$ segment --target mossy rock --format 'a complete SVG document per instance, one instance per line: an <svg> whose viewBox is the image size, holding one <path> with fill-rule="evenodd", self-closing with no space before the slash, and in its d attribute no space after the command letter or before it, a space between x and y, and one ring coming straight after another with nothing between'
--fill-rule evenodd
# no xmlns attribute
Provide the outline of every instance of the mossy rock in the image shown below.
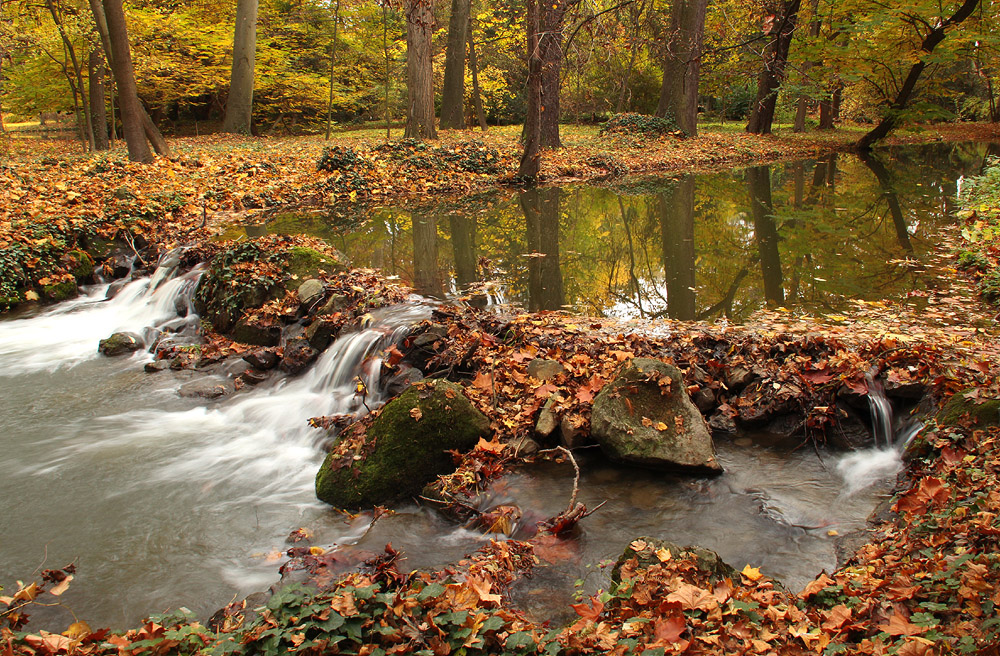
<svg viewBox="0 0 1000 656"><path fill-rule="evenodd" d="M723 470L716 457L710 431L701 413L689 398L681 372L675 367L656 359L636 358L624 364L613 381L604 386L594 401L591 419L591 433L606 455L618 462L665 470L682 470L697 473L719 473Z"/></svg>
<svg viewBox="0 0 1000 656"><path fill-rule="evenodd" d="M337 258L306 247L292 247L288 249L287 270L292 279L301 281L317 277L321 272L332 273L346 270L346 266Z"/></svg>
<svg viewBox="0 0 1000 656"><path fill-rule="evenodd" d="M489 420L466 399L460 385L441 380L419 382L384 406L365 432L357 423L329 454L317 474L316 491L318 498L338 508L358 508L382 504L420 493L425 484L455 467L449 450L468 450L489 433ZM355 436L362 440L354 450L344 445L354 443Z"/></svg>
<svg viewBox="0 0 1000 656"><path fill-rule="evenodd" d="M91 255L85 251L77 249L69 251L62 256L61 262L72 275L78 280L83 280L92 276L94 272L95 262Z"/></svg>
<svg viewBox="0 0 1000 656"><path fill-rule="evenodd" d="M42 293L44 297L53 301L63 301L75 297L78 293L78 288L75 280L70 280L48 285L42 286Z"/></svg>
<svg viewBox="0 0 1000 656"><path fill-rule="evenodd" d="M659 554L663 554L663 550L669 551L671 557L678 557L685 552L694 556L699 569L709 574L710 580L719 581L729 578L737 579L738 572L722 560L716 552L702 547L693 545L684 547L672 542L651 537L640 537L631 541L617 561L611 573L612 582L621 583L621 572L626 563L633 558L637 560L635 571L643 570L662 562ZM642 549L636 549L635 546L642 546Z"/></svg>
<svg viewBox="0 0 1000 656"><path fill-rule="evenodd" d="M973 390L965 390L954 394L945 404L936 416L937 424L944 426L955 426L962 422L965 416L977 427L982 428L1000 426L1000 400L996 399L978 400L965 396Z"/></svg>

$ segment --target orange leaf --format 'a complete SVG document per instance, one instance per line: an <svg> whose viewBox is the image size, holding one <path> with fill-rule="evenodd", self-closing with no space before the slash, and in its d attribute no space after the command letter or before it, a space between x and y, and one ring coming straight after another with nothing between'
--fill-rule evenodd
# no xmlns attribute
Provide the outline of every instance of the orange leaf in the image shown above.
<svg viewBox="0 0 1000 656"><path fill-rule="evenodd" d="M680 642L680 637L686 629L686 623L683 615L674 615L669 617L655 620L653 627L654 631L654 637L657 642L663 641L669 643L675 643Z"/></svg>
<svg viewBox="0 0 1000 656"><path fill-rule="evenodd" d="M500 603L502 599L500 595L489 593L492 586L490 581L478 579L470 575L465 581L471 589L475 591L481 601L496 603Z"/></svg>
<svg viewBox="0 0 1000 656"><path fill-rule="evenodd" d="M571 606L579 616L585 620L592 621L596 621L603 610L604 604L595 597L592 597L590 605L586 604L573 604Z"/></svg>
<svg viewBox="0 0 1000 656"><path fill-rule="evenodd" d="M760 568L754 568L747 564L741 572L741 575L751 581L757 581L763 577L759 569Z"/></svg>
<svg viewBox="0 0 1000 656"><path fill-rule="evenodd" d="M718 605L714 595L709 591L687 583L681 583L676 590L672 592L666 597L666 601L680 603L684 610L710 610Z"/></svg>
<svg viewBox="0 0 1000 656"><path fill-rule="evenodd" d="M498 454L503 452L507 448L506 444L494 441L487 442L484 438L480 438L475 448L477 450Z"/></svg>
<svg viewBox="0 0 1000 656"><path fill-rule="evenodd" d="M492 375L489 374L483 371L479 371L472 382L472 386L484 392L492 393L494 383Z"/></svg>
<svg viewBox="0 0 1000 656"><path fill-rule="evenodd" d="M824 630L831 631L838 629L851 619L852 611L846 605L840 604L831 609L829 612L822 613L824 620L822 627Z"/></svg>
<svg viewBox="0 0 1000 656"><path fill-rule="evenodd" d="M821 591L833 583L835 582L827 576L825 572L816 579L805 586L805 587L799 596L801 599L805 599L812 595Z"/></svg>
<svg viewBox="0 0 1000 656"><path fill-rule="evenodd" d="M881 625L878 628L892 636L898 636L902 635L909 636L917 635L926 631L928 627L922 627L911 623L909 620L898 613L894 613L887 624Z"/></svg>

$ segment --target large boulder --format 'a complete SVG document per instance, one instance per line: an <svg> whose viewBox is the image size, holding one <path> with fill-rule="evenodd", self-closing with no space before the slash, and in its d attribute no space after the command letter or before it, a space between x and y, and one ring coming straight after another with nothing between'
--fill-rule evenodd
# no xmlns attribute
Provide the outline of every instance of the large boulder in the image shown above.
<svg viewBox="0 0 1000 656"><path fill-rule="evenodd" d="M489 420L471 405L459 385L443 380L431 380L416 383L401 395L384 406L379 414L364 431L362 423L349 428L327 457L317 475L316 490L318 498L338 508L356 508L382 504L419 493L425 484L454 467L449 450L468 450L489 433Z"/></svg>
<svg viewBox="0 0 1000 656"><path fill-rule="evenodd" d="M620 462L661 469L680 469L714 473L723 471L716 458L711 434L705 420L688 396L681 373L677 368L655 359L637 358L623 365L614 380L605 385L594 401L591 422L591 434L610 458Z"/></svg>

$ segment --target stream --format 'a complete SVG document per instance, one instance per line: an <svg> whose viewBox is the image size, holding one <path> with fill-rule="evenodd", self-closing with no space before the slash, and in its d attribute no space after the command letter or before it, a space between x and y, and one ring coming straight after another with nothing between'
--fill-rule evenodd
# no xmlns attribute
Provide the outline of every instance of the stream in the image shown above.
<svg viewBox="0 0 1000 656"><path fill-rule="evenodd" d="M204 618L225 604L276 583L289 532L306 526L319 546L352 545L378 552L388 542L408 556L403 568L440 566L478 548L484 537L409 503L370 526L368 516L348 519L314 499L313 480L324 455L308 417L366 411L354 392L356 375L368 380L370 407L382 402L373 372L379 372L379 353L431 312L427 299L381 311L369 328L342 336L300 377L265 383L216 401L179 396L178 388L197 377L233 375L232 364L206 372L174 371L146 374L147 352L116 360L97 355L97 341L118 330L144 331L171 322L173 328L196 330L197 316L177 317L177 308L187 307L199 274L160 269L153 279L131 281L107 301L107 284L89 288L78 300L0 320L0 490L6 506L0 514L0 583L9 591L17 579L31 579L37 568L57 568L75 561L78 574L58 607L34 610L31 628L61 630L76 617L94 626L129 627L148 615L184 606ZM616 558L632 538L648 535L712 548L738 570L749 563L797 590L823 570L835 568L835 537L861 527L902 466L893 445L847 454L776 444L771 435L748 435L716 442L726 474L707 480L611 466L591 450L581 453L580 499L590 507L608 503L584 522L572 556L517 587L516 601L541 618L572 598L578 579L587 592L607 584L598 562ZM981 166L985 148L966 147L961 158L948 150L949 169L936 164L936 181L930 190L916 175L896 173L897 191L913 227L898 232L875 205L887 199L878 184L862 208L891 238L879 246L892 257L919 258L945 210L959 177ZM495 501L513 500L529 515L545 518L565 509L574 481L570 465L543 464L519 469L497 483L490 494ZM780 259L795 242L777 227L781 240L761 246L760 223L749 235L756 272L743 275L750 296L734 295L720 315L734 318L778 292L791 299L792 270L775 279L764 264L773 245ZM625 278L599 311L627 316L650 316L654 297L672 284L659 249L641 274ZM536 309L531 293L551 294L551 284L526 270L541 259L510 255L512 263L526 261L522 283L511 277L489 302L522 300ZM861 280L839 280L836 291L799 276L797 299L818 299L831 308L874 273L859 264ZM696 282L682 304L697 313L719 304L709 289ZM572 271L560 271L560 306L583 307L567 290L583 287ZM462 293L453 261L436 265L441 286ZM891 294L911 295L918 279L906 273ZM560 209L555 235L570 220ZM734 173L732 184L746 190L746 178ZM701 273L708 264L699 256L693 260ZM900 188L906 180L921 187ZM851 181L836 178L843 190Z"/></svg>

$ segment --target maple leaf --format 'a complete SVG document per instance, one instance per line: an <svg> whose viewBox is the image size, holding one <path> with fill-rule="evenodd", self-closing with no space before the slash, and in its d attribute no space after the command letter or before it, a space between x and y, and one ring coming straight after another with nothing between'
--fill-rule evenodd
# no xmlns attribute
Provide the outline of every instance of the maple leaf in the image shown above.
<svg viewBox="0 0 1000 656"><path fill-rule="evenodd" d="M584 620L593 622L597 620L604 608L604 603L595 597L591 597L591 604L572 604L571 606L578 615Z"/></svg>
<svg viewBox="0 0 1000 656"><path fill-rule="evenodd" d="M806 599L810 596L819 592L835 582L824 572L819 577L807 584L799 596L802 599Z"/></svg>
<svg viewBox="0 0 1000 656"><path fill-rule="evenodd" d="M845 605L840 604L826 612L822 613L824 620L822 624L823 629L829 631L838 629L844 625L847 621L851 619L852 613L851 609Z"/></svg>
<svg viewBox="0 0 1000 656"><path fill-rule="evenodd" d="M492 586L490 581L477 578L473 575L469 575L466 580L466 584L473 590L481 601L489 603L499 603L503 600L499 594L489 593Z"/></svg>
<svg viewBox="0 0 1000 656"><path fill-rule="evenodd" d="M681 614L675 614L669 617L656 619L653 624L654 636L657 643L667 643L672 644L681 642L681 636L687 628L684 616Z"/></svg>
<svg viewBox="0 0 1000 656"><path fill-rule="evenodd" d="M492 393L494 385L493 376L485 371L478 371L472 382L472 386L484 392Z"/></svg>
<svg viewBox="0 0 1000 656"><path fill-rule="evenodd" d="M489 442L482 438L480 438L475 448L477 450L498 454L503 452L507 448L506 444L495 441L489 441Z"/></svg>
<svg viewBox="0 0 1000 656"><path fill-rule="evenodd" d="M666 597L666 602L672 602L679 603L684 610L710 610L717 606L717 602L713 594L709 591L694 585L686 583L681 583L677 588Z"/></svg>
<svg viewBox="0 0 1000 656"><path fill-rule="evenodd" d="M535 391L533 395L537 398L546 398L558 389L558 386L548 382L538 387Z"/></svg>
<svg viewBox="0 0 1000 656"><path fill-rule="evenodd" d="M896 505L897 512L918 514L926 511L929 505L933 503L938 504L944 503L950 497L950 491L941 480L935 477L924 477L916 488L912 489L900 498Z"/></svg>
<svg viewBox="0 0 1000 656"><path fill-rule="evenodd" d="M419 422L422 418L422 410L418 407L414 407L409 411L409 415L416 421Z"/></svg>
<svg viewBox="0 0 1000 656"><path fill-rule="evenodd" d="M887 623L879 626L878 628L892 636L911 636L918 635L928 630L928 627L923 627L913 624L904 616L896 612L889 619Z"/></svg>
<svg viewBox="0 0 1000 656"><path fill-rule="evenodd" d="M754 568L747 564L741 572L741 575L751 581L756 581L760 580L763 576L758 568Z"/></svg>

